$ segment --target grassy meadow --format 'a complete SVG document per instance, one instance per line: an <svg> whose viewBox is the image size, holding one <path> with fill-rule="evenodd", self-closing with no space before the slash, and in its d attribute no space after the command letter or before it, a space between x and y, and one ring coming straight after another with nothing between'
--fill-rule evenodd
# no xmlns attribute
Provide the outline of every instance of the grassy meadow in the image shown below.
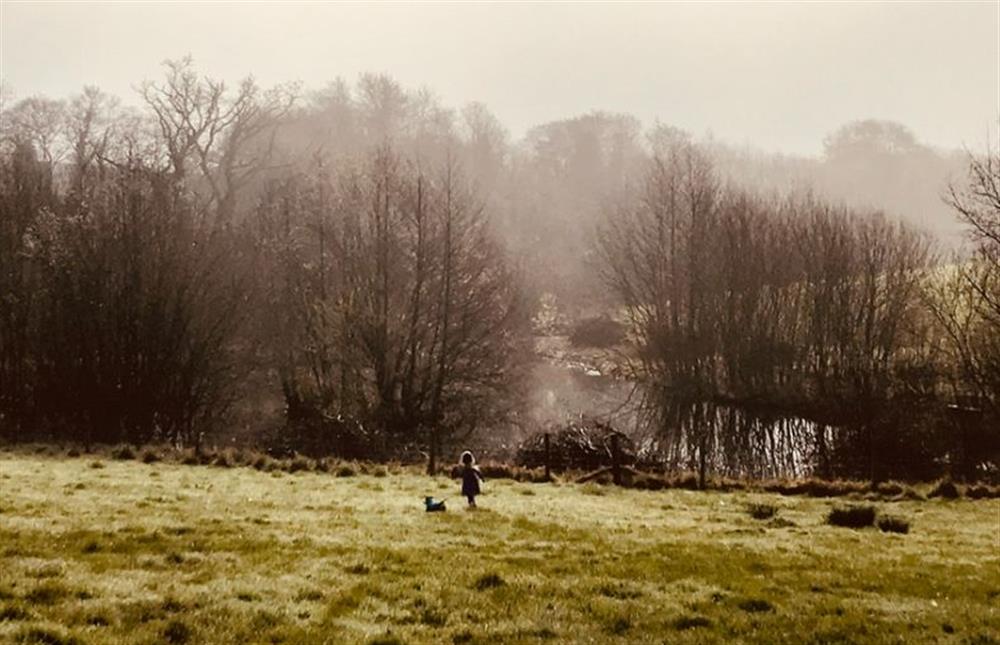
<svg viewBox="0 0 1000 645"><path fill-rule="evenodd" d="M1000 500L878 501L879 511L910 521L909 534L834 527L824 523L830 508L844 501L744 492L636 491L591 484L535 484L488 480L479 510L465 510L456 482L397 469L354 476L110 460L91 456L58 458L0 452L0 643L556 643L1000 643ZM448 513L424 513L423 495L450 496ZM753 504L776 507L774 516L755 520L746 510Z"/></svg>

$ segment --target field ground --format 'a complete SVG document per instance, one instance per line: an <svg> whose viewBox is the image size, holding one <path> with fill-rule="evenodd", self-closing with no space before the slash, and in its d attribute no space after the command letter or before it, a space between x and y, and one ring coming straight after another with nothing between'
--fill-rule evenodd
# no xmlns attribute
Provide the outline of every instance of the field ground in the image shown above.
<svg viewBox="0 0 1000 645"><path fill-rule="evenodd" d="M347 477L129 461L48 458L0 453L0 642L89 643L510 643L514 642L673 643L739 642L752 643L1000 643L1000 500L879 502L880 510L911 520L909 535L825 525L826 511L838 501L748 493L625 490L595 485L488 482L479 511L466 511L453 481L403 473ZM776 518L755 521L745 511L751 501L777 505ZM447 513L424 513L423 495L452 496Z"/></svg>

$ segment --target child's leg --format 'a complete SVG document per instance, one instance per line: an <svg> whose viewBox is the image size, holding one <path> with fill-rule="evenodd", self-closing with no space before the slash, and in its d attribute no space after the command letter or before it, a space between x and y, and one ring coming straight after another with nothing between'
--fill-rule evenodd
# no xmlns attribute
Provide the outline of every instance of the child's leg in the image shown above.
<svg viewBox="0 0 1000 645"><path fill-rule="evenodd" d="M468 503L470 507L475 507L476 505L475 500L475 496L473 495L469 495L468 498Z"/></svg>

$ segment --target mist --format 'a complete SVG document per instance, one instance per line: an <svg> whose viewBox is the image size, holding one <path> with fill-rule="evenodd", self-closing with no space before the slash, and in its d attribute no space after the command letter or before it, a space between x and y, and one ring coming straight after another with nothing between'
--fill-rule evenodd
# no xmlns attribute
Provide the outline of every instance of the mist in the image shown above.
<svg viewBox="0 0 1000 645"><path fill-rule="evenodd" d="M27 643L167 642L185 643L800 642L996 642L996 503L1000 487L1000 3L514 3L0 2L0 599L0 640Z"/></svg>
<svg viewBox="0 0 1000 645"><path fill-rule="evenodd" d="M18 98L39 94L62 97L89 83L134 103L134 85L153 76L162 60L190 54L206 74L232 82L252 73L264 85L293 80L315 88L335 77L353 79L363 72L387 73L408 87L429 87L451 107L475 100L489 105L517 139L538 124L596 110L632 114L647 124L659 119L703 137L707 132L738 145L752 144L767 151L816 157L823 154L822 137L846 122L869 118L897 121L909 127L925 144L949 149L982 146L998 115L998 9L995 3L705 3L469 4L198 3L197 8L167 3L4 3L2 9L2 78Z"/></svg>

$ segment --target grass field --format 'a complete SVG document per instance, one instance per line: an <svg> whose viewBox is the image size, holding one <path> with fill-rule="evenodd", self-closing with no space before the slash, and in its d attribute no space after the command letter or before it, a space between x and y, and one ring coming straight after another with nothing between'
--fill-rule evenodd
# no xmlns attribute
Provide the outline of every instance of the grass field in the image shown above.
<svg viewBox="0 0 1000 645"><path fill-rule="evenodd" d="M454 482L401 472L349 477L129 461L36 457L0 452L0 642L81 643L503 643L508 642L999 643L1000 634L1000 500L879 502L880 510L910 520L909 534L832 527L823 520L835 501L748 493L625 490L595 485L488 482L479 511L465 511ZM425 514L421 502L423 495L454 496L446 513ZM777 516L756 521L745 510L749 503L775 504Z"/></svg>

